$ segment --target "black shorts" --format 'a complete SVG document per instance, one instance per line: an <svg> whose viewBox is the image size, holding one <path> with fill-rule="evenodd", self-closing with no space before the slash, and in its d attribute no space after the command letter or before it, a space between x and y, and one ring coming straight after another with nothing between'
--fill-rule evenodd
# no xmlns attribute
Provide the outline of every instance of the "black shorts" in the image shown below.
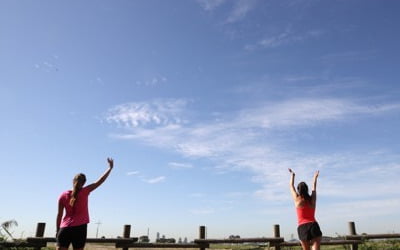
<svg viewBox="0 0 400 250"><path fill-rule="evenodd" d="M60 228L60 229L57 235L57 246L62 247L68 248L71 242L74 249L75 248L82 248L85 246L87 235L87 224L82 224L84 225L70 227Z"/></svg>
<svg viewBox="0 0 400 250"><path fill-rule="evenodd" d="M309 222L311 223L306 223L298 226L297 230L298 232L299 239L302 241L309 241L315 238L323 236L318 223L316 222Z"/></svg>

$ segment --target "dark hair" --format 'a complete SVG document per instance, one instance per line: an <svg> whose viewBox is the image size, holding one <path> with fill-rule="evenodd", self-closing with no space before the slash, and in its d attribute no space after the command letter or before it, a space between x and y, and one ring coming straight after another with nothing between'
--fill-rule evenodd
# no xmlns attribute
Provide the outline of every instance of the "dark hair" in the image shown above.
<svg viewBox="0 0 400 250"><path fill-rule="evenodd" d="M301 197L305 199L305 200L310 202L311 201L311 197L308 192L308 187L306 183L304 182L300 182L297 187L298 192Z"/></svg>
<svg viewBox="0 0 400 250"><path fill-rule="evenodd" d="M81 188L82 188L86 181L86 176L82 173L80 173L75 176L73 180L73 188L70 201L70 205L73 207L76 201L78 192L79 192Z"/></svg>

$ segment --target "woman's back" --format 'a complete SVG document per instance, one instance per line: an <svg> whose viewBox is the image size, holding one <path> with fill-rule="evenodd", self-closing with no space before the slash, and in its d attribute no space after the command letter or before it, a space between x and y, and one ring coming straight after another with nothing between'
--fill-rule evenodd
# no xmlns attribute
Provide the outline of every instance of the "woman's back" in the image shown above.
<svg viewBox="0 0 400 250"><path fill-rule="evenodd" d="M78 192L77 197L78 197L73 207L70 203L71 195L72 191L66 191L60 196L59 201L65 208L66 213L61 223L60 227L76 226L89 223L88 202L88 197L90 193L90 189L88 187L84 187Z"/></svg>
<svg viewBox="0 0 400 250"><path fill-rule="evenodd" d="M295 204L298 222L298 226L297 228L298 234L303 250L309 250L312 244L313 249L320 249L320 245L322 233L319 227L319 225L315 218L316 200L316 189L317 179L319 175L319 171L315 171L314 177L311 196L308 192L308 185L304 182L298 183L297 192L294 186L295 173L290 169L291 176L289 185L292 197Z"/></svg>
<svg viewBox="0 0 400 250"><path fill-rule="evenodd" d="M301 205L297 206L296 204L296 208L298 223L298 225L300 225L311 222L315 222L316 221L315 216L315 206L311 206L313 205L308 201L303 201Z"/></svg>

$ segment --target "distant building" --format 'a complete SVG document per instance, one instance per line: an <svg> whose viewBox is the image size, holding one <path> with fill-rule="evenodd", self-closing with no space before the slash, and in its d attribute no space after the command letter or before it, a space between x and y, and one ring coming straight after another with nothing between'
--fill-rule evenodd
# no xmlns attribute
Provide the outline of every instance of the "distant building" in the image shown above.
<svg viewBox="0 0 400 250"><path fill-rule="evenodd" d="M142 235L144 236L140 236L138 240L138 242L143 243L149 243L150 241L149 237L146 235Z"/></svg>
<svg viewBox="0 0 400 250"><path fill-rule="evenodd" d="M229 239L240 239L240 236L238 235L231 235L230 234Z"/></svg>
<svg viewBox="0 0 400 250"><path fill-rule="evenodd" d="M176 243L176 240L173 238L165 238L165 236L156 240L156 243Z"/></svg>

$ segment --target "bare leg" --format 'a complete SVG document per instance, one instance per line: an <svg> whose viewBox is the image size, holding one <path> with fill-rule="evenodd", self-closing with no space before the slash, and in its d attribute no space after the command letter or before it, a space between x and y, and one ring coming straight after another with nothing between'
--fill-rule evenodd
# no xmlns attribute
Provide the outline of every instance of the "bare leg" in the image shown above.
<svg viewBox="0 0 400 250"><path fill-rule="evenodd" d="M312 247L313 250L320 250L321 237L318 237L316 238L311 241Z"/></svg>
<svg viewBox="0 0 400 250"><path fill-rule="evenodd" d="M310 250L310 245L309 241L301 241L301 245L303 250Z"/></svg>

